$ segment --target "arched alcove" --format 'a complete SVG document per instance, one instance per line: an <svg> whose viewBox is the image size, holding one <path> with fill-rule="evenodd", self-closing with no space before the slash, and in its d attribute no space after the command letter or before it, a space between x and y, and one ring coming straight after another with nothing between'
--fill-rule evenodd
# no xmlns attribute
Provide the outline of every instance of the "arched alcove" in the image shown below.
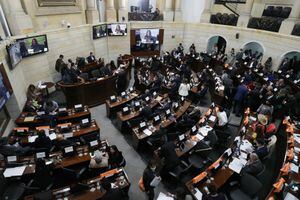
<svg viewBox="0 0 300 200"><path fill-rule="evenodd" d="M287 52L281 56L281 60L279 64L279 69L284 71L292 69L294 69L295 74L296 73L299 71L300 57L300 52L298 51L289 51L291 52Z"/></svg>
<svg viewBox="0 0 300 200"><path fill-rule="evenodd" d="M218 48L218 51L222 53L224 53L226 49L227 42L225 38L219 35L215 35L217 36L213 36L209 38L207 46L207 52L210 53L213 51L215 44Z"/></svg>
<svg viewBox="0 0 300 200"><path fill-rule="evenodd" d="M259 43L255 41L250 41L252 42L249 42L243 45L243 49L244 51L247 50L251 50L252 54L256 53L257 51L257 55L261 53L264 54L265 51L263 45L262 45Z"/></svg>

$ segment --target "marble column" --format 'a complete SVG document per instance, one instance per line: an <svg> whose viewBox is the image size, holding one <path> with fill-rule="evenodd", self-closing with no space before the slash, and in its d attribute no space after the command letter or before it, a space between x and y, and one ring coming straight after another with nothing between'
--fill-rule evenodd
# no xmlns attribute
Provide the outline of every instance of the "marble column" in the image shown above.
<svg viewBox="0 0 300 200"><path fill-rule="evenodd" d="M4 10L8 23L9 27L11 31L12 35L17 35L26 34L34 32L32 21L29 15L27 15L24 11L20 0L8 0L10 1L5 0L1 0L1 4L3 5Z"/></svg>
<svg viewBox="0 0 300 200"><path fill-rule="evenodd" d="M128 12L127 8L128 6L126 4L126 0L118 0L119 5L118 14L118 21L120 22L124 21L128 21Z"/></svg>
<svg viewBox="0 0 300 200"><path fill-rule="evenodd" d="M175 0L175 8L174 17L174 21L182 21L182 15L181 4L181 0Z"/></svg>
<svg viewBox="0 0 300 200"><path fill-rule="evenodd" d="M254 17L258 18L262 17L263 12L265 8L265 2L261 0L254 0L254 3L252 7L251 16Z"/></svg>
<svg viewBox="0 0 300 200"><path fill-rule="evenodd" d="M164 21L173 21L174 16L173 5L173 0L165 0L165 4L164 17L163 15Z"/></svg>
<svg viewBox="0 0 300 200"><path fill-rule="evenodd" d="M247 3L242 5L241 11L238 21L237 26L246 27L248 26L249 19L251 18L251 13L253 6L254 0L248 0L245 2Z"/></svg>
<svg viewBox="0 0 300 200"><path fill-rule="evenodd" d="M203 23L210 23L211 12L212 2L214 1L210 0L205 0L205 6L201 16L200 22Z"/></svg>
<svg viewBox="0 0 300 200"><path fill-rule="evenodd" d="M96 0L86 0L86 4L87 6L86 11L86 15L87 23L90 24L94 24L99 23L99 13L97 7Z"/></svg>
<svg viewBox="0 0 300 200"><path fill-rule="evenodd" d="M107 0L106 3L106 21L109 22L116 22L117 20L117 15L114 3L114 0Z"/></svg>
<svg viewBox="0 0 300 200"><path fill-rule="evenodd" d="M279 33L286 34L291 34L295 25L296 24L300 22L300 0L295 0L293 5L292 8L291 12L288 19L284 20L281 25L279 32Z"/></svg>

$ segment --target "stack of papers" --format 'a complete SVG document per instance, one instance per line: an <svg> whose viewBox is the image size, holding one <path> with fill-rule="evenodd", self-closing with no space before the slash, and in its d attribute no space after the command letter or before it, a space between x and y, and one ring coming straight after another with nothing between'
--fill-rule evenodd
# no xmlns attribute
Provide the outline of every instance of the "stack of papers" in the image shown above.
<svg viewBox="0 0 300 200"><path fill-rule="evenodd" d="M210 121L214 122L216 119L216 117L212 115L209 117L209 121Z"/></svg>
<svg viewBox="0 0 300 200"><path fill-rule="evenodd" d="M164 193L160 192L158 197L157 200L174 200L174 198L166 195Z"/></svg>
<svg viewBox="0 0 300 200"><path fill-rule="evenodd" d="M26 166L21 166L19 167L9 168L5 169L5 172L4 170L3 174L5 178L10 177L18 176L22 176L22 175L25 170Z"/></svg>
<svg viewBox="0 0 300 200"><path fill-rule="evenodd" d="M208 126L202 126L204 127L200 127L198 130L203 136L207 136L209 131L213 130L212 129L212 127Z"/></svg>
<svg viewBox="0 0 300 200"><path fill-rule="evenodd" d="M244 165L243 164L240 159L236 158L234 158L232 162L229 164L229 168L235 172L239 174L241 171Z"/></svg>
<svg viewBox="0 0 300 200"><path fill-rule="evenodd" d="M299 170L299 166L298 166L293 163L291 163L290 167L291 171L292 171L298 174Z"/></svg>
<svg viewBox="0 0 300 200"><path fill-rule="evenodd" d="M195 188L195 192L194 195L197 200L202 200L202 199L203 193L202 195L201 190L200 192L198 188Z"/></svg>
<svg viewBox="0 0 300 200"><path fill-rule="evenodd" d="M148 128L144 130L143 129L143 133L147 135L148 136L152 135L152 133Z"/></svg>
<svg viewBox="0 0 300 200"><path fill-rule="evenodd" d="M29 136L28 138L28 142L31 143L35 142L35 139L39 136L35 135L33 136Z"/></svg>
<svg viewBox="0 0 300 200"><path fill-rule="evenodd" d="M35 117L25 117L24 120L24 122L30 122L34 121Z"/></svg>
<svg viewBox="0 0 300 200"><path fill-rule="evenodd" d="M202 135L198 134L196 134L195 137L200 140L200 141L204 139L204 137Z"/></svg>
<svg viewBox="0 0 300 200"><path fill-rule="evenodd" d="M243 140L241 146L240 145L240 150L245 152L249 153L253 152L253 148L251 143L247 140Z"/></svg>

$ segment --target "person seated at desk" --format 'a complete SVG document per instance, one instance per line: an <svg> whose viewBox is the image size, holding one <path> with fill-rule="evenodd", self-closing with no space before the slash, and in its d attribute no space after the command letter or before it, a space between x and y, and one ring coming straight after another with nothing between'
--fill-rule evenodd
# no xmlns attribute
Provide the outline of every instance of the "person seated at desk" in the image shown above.
<svg viewBox="0 0 300 200"><path fill-rule="evenodd" d="M254 152L257 154L260 159L262 159L267 156L269 152L267 147L263 139L260 138L256 140L257 142L257 146Z"/></svg>
<svg viewBox="0 0 300 200"><path fill-rule="evenodd" d="M226 196L224 194L220 193L217 192L217 188L213 185L209 185L208 188L208 189L210 193L211 194L207 194L203 195L203 198L201 199L206 200L227 200Z"/></svg>
<svg viewBox="0 0 300 200"><path fill-rule="evenodd" d="M104 65L100 68L101 75L106 77L107 76L111 76L113 74L110 68L110 65L108 64Z"/></svg>
<svg viewBox="0 0 300 200"><path fill-rule="evenodd" d="M70 146L74 146L77 144L75 143L70 140L64 138L63 134L57 134L56 139L54 142L54 146L55 144L56 149L61 150L65 148L63 147Z"/></svg>
<svg viewBox="0 0 300 200"><path fill-rule="evenodd" d="M78 57L77 56L76 61L77 68L81 70L81 68L82 68L86 65L85 58L83 57Z"/></svg>
<svg viewBox="0 0 300 200"><path fill-rule="evenodd" d="M150 119L153 113L151 107L145 102L142 103L143 106L140 112L140 118L145 119Z"/></svg>
<svg viewBox="0 0 300 200"><path fill-rule="evenodd" d="M38 88L37 88L32 84L31 83L28 87L27 92L27 100L30 101L41 101L42 97L41 98L41 93Z"/></svg>
<svg viewBox="0 0 300 200"><path fill-rule="evenodd" d="M217 127L218 127L220 128L225 126L228 122L228 118L226 113L221 106L220 108L219 106L219 109L217 113L218 122Z"/></svg>
<svg viewBox="0 0 300 200"><path fill-rule="evenodd" d="M93 52L90 52L90 54L86 59L88 63L92 63L96 61L96 59L94 55L93 56Z"/></svg>
<svg viewBox="0 0 300 200"><path fill-rule="evenodd" d="M115 64L113 60L111 60L110 63L110 68L112 72L113 72L119 68L115 65Z"/></svg>
<svg viewBox="0 0 300 200"><path fill-rule="evenodd" d="M28 147L23 147L19 145L16 141L11 140L7 141L9 140L5 137L1 137L3 138L0 138L0 154L2 154L4 156L14 156L12 155L22 156L27 154L31 152L31 148L27 146Z"/></svg>
<svg viewBox="0 0 300 200"><path fill-rule="evenodd" d="M176 139L172 141L170 141L168 142L163 145L162 144L161 151L161 157L165 159L165 163L164 167L165 171L168 170L172 169L180 164L180 160L177 155L176 152L177 145L177 141Z"/></svg>
<svg viewBox="0 0 300 200"><path fill-rule="evenodd" d="M81 72L75 64L75 63L72 62L71 65L71 69L70 67L71 72L77 76L78 76L82 73Z"/></svg>
<svg viewBox="0 0 300 200"><path fill-rule="evenodd" d="M123 164L123 161L125 161L121 151L119 151L115 145L113 145L109 147L109 158L108 163L109 161L110 168L118 168L122 166L120 165L124 165L121 167L124 167L126 163L124 162Z"/></svg>
<svg viewBox="0 0 300 200"><path fill-rule="evenodd" d="M26 112L34 112L38 111L41 107L41 105L39 105L37 101L33 100L29 100L31 101L27 101L25 104L24 109L23 111Z"/></svg>
<svg viewBox="0 0 300 200"><path fill-rule="evenodd" d="M148 196L149 200L153 200L154 198L154 191L155 187L151 185L151 181L152 182L154 178L159 177L159 176L156 164L154 160L150 160L146 168L143 173L143 177L142 177L145 190Z"/></svg>
<svg viewBox="0 0 300 200"><path fill-rule="evenodd" d="M260 114L271 116L272 116L273 112L273 107L269 101L267 100L261 104L257 110L257 113Z"/></svg>
<svg viewBox="0 0 300 200"><path fill-rule="evenodd" d="M121 189L117 188L112 188L111 183L107 181L104 180L101 184L101 186L105 189L105 193L104 194L101 198L101 200L121 200L125 199L124 200L128 199L128 195L124 193Z"/></svg>
<svg viewBox="0 0 300 200"><path fill-rule="evenodd" d="M249 155L249 159L244 167L243 166L242 173L248 173L255 176L256 175L262 171L263 169L263 165L258 156L256 153L252 153Z"/></svg>
<svg viewBox="0 0 300 200"><path fill-rule="evenodd" d="M90 161L89 168L94 168L92 169L99 168L103 168L108 167L108 163L109 157L107 153L105 152L106 153L101 152L98 150L94 152L94 156L92 157Z"/></svg>
<svg viewBox="0 0 300 200"><path fill-rule="evenodd" d="M46 102L45 102L43 106L43 110L48 114L49 114L53 113L57 111L59 107L57 102L53 101L48 101Z"/></svg>
<svg viewBox="0 0 300 200"><path fill-rule="evenodd" d="M52 145L51 139L47 136L46 135L44 130L40 130L38 133L38 137L35 140L33 145L36 149L45 148L49 150L51 149Z"/></svg>

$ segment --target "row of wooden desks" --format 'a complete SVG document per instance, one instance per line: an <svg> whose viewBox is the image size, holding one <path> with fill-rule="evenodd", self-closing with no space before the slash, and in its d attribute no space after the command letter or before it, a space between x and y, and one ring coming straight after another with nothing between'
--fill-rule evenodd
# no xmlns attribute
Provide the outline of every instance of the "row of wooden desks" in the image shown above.
<svg viewBox="0 0 300 200"><path fill-rule="evenodd" d="M124 169L120 168L121 169L114 169L101 174L99 176L80 182L83 184L88 187L85 190L81 191L77 191L72 188L76 188L76 184L64 187L57 189L51 191L51 195L52 199L59 199L80 200L96 200L100 199L105 195L106 191L102 188L101 183L101 181L105 180L109 182L113 185L113 188L117 188L125 192L126 194L128 191L130 186L130 182L128 177ZM35 195L29 195L31 196L27 196L23 199L27 200L31 200L35 199Z"/></svg>
<svg viewBox="0 0 300 200"><path fill-rule="evenodd" d="M181 106L175 111L172 112L173 116L168 118L164 117L160 123L156 125L153 125L153 121L149 121L147 122L148 126L147 131L148 129L151 133L151 135L145 133L145 131L142 131L138 128L140 127L134 127L132 128L133 140L133 144L137 149L141 142L147 138L152 136L160 130L160 127L167 128L183 115L191 105L191 101L187 100L185 100Z"/></svg>
<svg viewBox="0 0 300 200"><path fill-rule="evenodd" d="M83 146L74 147L76 151L74 155L69 157L64 157L62 151L59 151L50 153L48 158L45 158L45 162L49 164L54 164L54 168L70 167L76 165L87 162L89 162L91 158L90 154L90 150L88 145ZM35 173L35 161L36 157L34 155L30 156L25 156L21 157L18 159L18 163L23 164L24 164L25 168L25 170L22 175L30 175ZM98 144L98 148L100 149L107 150L105 149L109 146L108 144L106 140L102 141ZM5 161L1 161L0 164L2 170L5 170L6 166L6 165Z"/></svg>
<svg viewBox="0 0 300 200"><path fill-rule="evenodd" d="M125 123L130 120L135 118L139 116L141 111L140 110L136 110L133 108L128 108L130 109L130 113L125 115L123 115L122 111L118 112L117 111L116 125L118 129L122 131L124 124ZM156 107L159 103L160 102L164 99L164 96L160 95L159 95L155 98L150 99L149 107L150 106L152 108Z"/></svg>
<svg viewBox="0 0 300 200"><path fill-rule="evenodd" d="M117 112L120 111L123 106L133 100L137 97L139 96L140 92L138 91L134 91L127 94L123 99L121 96L117 97L113 96L111 98L115 99L113 103L111 99L110 100L106 100L106 109L107 117L110 118L114 118Z"/></svg>
<svg viewBox="0 0 300 200"><path fill-rule="evenodd" d="M48 125L50 120L47 115L44 114L40 115L38 113L34 113L22 112L19 117L15 120L16 125L23 127L35 127L37 126ZM57 119L57 123L64 123L69 122L74 123L78 123L83 119L88 118L90 121L91 115L91 114L87 106L84 106L83 110L81 111L76 112L74 108L66 110L63 116L58 113L57 113L53 116Z"/></svg>
<svg viewBox="0 0 300 200"><path fill-rule="evenodd" d="M59 124L54 128L50 128L50 126L42 126L38 127L37 126L35 130L29 131L29 127L20 127L12 129L14 130L10 138L13 138L14 140L18 140L21 145L29 145L29 144L34 142L35 139L38 135L38 130L44 130L46 134L51 140L55 140L56 139L58 134L62 134L62 136L66 139L76 138L84 136L95 133L99 133L100 132L100 128L98 124L97 124L95 120L92 120L88 126L84 127L81 126L81 124L75 124L69 123ZM62 127L67 128L67 133L66 131L62 131ZM25 134L24 130L26 130Z"/></svg>

